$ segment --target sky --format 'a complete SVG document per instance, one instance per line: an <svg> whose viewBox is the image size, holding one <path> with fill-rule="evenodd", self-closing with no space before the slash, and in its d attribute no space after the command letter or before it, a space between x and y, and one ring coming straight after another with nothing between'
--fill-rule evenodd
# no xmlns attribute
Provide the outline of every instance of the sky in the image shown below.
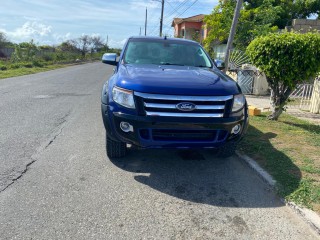
<svg viewBox="0 0 320 240"><path fill-rule="evenodd" d="M0 32L4 32L9 40L16 43L33 41L39 45L57 45L64 41L77 38L83 35L98 36L107 41L109 46L115 48L121 48L128 37L139 35L141 26L141 34L144 35L145 15L146 7L148 11L147 35L158 36L161 11L161 0L0 0ZM184 18L200 14L210 14L219 1L217 0L165 0L164 10L163 33L173 37L173 29L171 25L173 18L178 17Z"/></svg>

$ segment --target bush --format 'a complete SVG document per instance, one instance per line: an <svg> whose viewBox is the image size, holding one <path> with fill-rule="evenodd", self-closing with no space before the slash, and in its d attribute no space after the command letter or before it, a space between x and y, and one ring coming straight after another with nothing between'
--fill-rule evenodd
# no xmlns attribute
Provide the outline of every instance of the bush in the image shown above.
<svg viewBox="0 0 320 240"><path fill-rule="evenodd" d="M53 61L54 59L54 54L48 54L50 53L46 54L45 54L41 56L41 60L42 59L47 62L49 61Z"/></svg>
<svg viewBox="0 0 320 240"><path fill-rule="evenodd" d="M44 63L42 61L38 60L34 60L32 63L33 66L36 67L43 67L44 65Z"/></svg>
<svg viewBox="0 0 320 240"><path fill-rule="evenodd" d="M0 70L3 71L7 70L7 66L5 65L0 65Z"/></svg>
<svg viewBox="0 0 320 240"><path fill-rule="evenodd" d="M312 33L302 34L294 32L286 32L284 33L270 34L266 36L254 39L247 48L247 52L251 59L252 63L265 73L268 82L271 89L271 98L273 107L271 115L268 118L276 121L281 114L290 94L298 83L315 77L320 70L320 33Z"/></svg>
<svg viewBox="0 0 320 240"><path fill-rule="evenodd" d="M33 64L30 62L24 62L26 63L22 63L22 66L26 68L33 68Z"/></svg>
<svg viewBox="0 0 320 240"><path fill-rule="evenodd" d="M22 67L20 63L14 63L9 65L9 69L17 69L21 67Z"/></svg>
<svg viewBox="0 0 320 240"><path fill-rule="evenodd" d="M62 52L58 52L54 54L54 61L59 62L67 59L66 54Z"/></svg>

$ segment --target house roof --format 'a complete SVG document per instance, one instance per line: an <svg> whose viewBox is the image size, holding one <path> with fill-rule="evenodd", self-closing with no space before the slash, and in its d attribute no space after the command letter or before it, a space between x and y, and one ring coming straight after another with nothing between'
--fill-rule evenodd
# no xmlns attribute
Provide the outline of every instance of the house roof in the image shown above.
<svg viewBox="0 0 320 240"><path fill-rule="evenodd" d="M171 26L174 27L175 24L179 24L183 22L202 22L204 18L207 15L201 14L193 16L186 18L174 18Z"/></svg>

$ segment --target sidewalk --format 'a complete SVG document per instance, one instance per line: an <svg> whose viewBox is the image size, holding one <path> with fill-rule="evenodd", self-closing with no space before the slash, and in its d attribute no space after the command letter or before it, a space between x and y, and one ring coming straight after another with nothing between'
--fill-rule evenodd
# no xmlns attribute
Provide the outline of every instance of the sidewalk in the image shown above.
<svg viewBox="0 0 320 240"><path fill-rule="evenodd" d="M259 109L263 112L271 110L270 109L270 97L268 96L260 96L250 95L246 95L246 98L249 106L254 106ZM320 114L314 114L306 111L302 111L296 108L288 108L286 112L289 114L294 116L300 119L309 121L310 122L317 125L320 125Z"/></svg>

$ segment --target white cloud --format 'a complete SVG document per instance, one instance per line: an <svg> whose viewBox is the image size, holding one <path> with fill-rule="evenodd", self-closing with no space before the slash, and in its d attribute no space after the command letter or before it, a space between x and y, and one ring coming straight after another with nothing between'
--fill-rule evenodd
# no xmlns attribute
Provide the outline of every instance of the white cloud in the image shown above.
<svg viewBox="0 0 320 240"><path fill-rule="evenodd" d="M108 42L109 47L114 48L122 48L124 45L127 39L119 40L119 41L112 39L111 38Z"/></svg>
<svg viewBox="0 0 320 240"><path fill-rule="evenodd" d="M155 1L151 0L147 1L141 0L132 0L130 4L131 9L134 10L138 10L145 9L147 7L149 10L152 9L160 8L161 6L160 1Z"/></svg>
<svg viewBox="0 0 320 240"><path fill-rule="evenodd" d="M59 43L65 42L66 41L72 39L72 35L69 31L68 33L64 35L54 34L53 35L53 39L55 40L54 44Z"/></svg>
<svg viewBox="0 0 320 240"><path fill-rule="evenodd" d="M40 40L47 37L51 35L52 29L52 27L38 22L32 21L26 21L22 26L11 31L8 31L4 29L0 29L1 31L5 32L9 39L10 39L15 42L28 41L32 39L36 40L34 41Z"/></svg>

